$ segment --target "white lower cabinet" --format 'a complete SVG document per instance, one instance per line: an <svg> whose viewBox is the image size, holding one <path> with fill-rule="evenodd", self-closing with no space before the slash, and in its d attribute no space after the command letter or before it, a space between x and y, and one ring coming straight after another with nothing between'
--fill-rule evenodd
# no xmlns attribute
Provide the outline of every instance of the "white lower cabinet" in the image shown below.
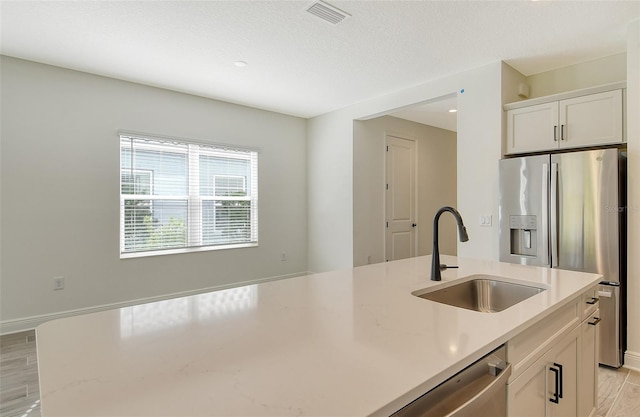
<svg viewBox="0 0 640 417"><path fill-rule="evenodd" d="M547 396L547 381L548 365L551 361L552 352L549 351L512 382L508 384L508 416L515 417L539 417L547 415L546 409L548 400Z"/></svg>
<svg viewBox="0 0 640 417"><path fill-rule="evenodd" d="M590 315L584 319L580 314L581 301L577 299L574 305L575 309L565 309L564 317L567 311L575 311L582 320L574 321L566 321L559 312L548 319L550 324L563 329L543 342L544 349L540 349L540 345L532 345L530 354L523 356L518 341L530 340L536 336L530 333L533 329L515 337L513 350L514 356L523 358L520 362L520 369L508 383L508 415L512 417L541 417L545 416L556 417L582 417L595 416L597 401L597 321L598 311L589 311ZM560 326L563 322L572 323L568 328ZM519 364L511 364L517 369Z"/></svg>
<svg viewBox="0 0 640 417"><path fill-rule="evenodd" d="M562 339L553 349L554 354L551 362L548 366L547 380L549 400L547 402L547 415L552 416L577 416L578 390L578 359L580 347L580 327L577 327Z"/></svg>
<svg viewBox="0 0 640 417"><path fill-rule="evenodd" d="M599 310L597 310L581 323L581 347L579 361L580 365L579 370L578 416L595 416L597 409L597 400L598 396L597 389L598 385L597 381L598 369L598 324L600 320L599 315Z"/></svg>
<svg viewBox="0 0 640 417"><path fill-rule="evenodd" d="M568 416L577 416L577 379L578 357L580 328L576 328L563 338L509 385L509 416L517 417Z"/></svg>

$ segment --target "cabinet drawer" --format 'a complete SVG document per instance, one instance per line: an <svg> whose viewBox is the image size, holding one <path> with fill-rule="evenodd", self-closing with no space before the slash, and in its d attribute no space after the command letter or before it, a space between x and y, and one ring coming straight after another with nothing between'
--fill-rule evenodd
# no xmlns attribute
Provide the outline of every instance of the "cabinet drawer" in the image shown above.
<svg viewBox="0 0 640 417"><path fill-rule="evenodd" d="M542 356L545 352L554 342L559 337L568 330L577 326L580 321L582 309L582 298L580 297L558 311L547 317L513 338L507 344L507 360L513 365L513 371L510 381L515 379L526 369Z"/></svg>
<svg viewBox="0 0 640 417"><path fill-rule="evenodd" d="M594 287L583 294L581 298L582 304L582 310L580 319L583 320L591 315L595 311L598 309L599 305L598 288Z"/></svg>

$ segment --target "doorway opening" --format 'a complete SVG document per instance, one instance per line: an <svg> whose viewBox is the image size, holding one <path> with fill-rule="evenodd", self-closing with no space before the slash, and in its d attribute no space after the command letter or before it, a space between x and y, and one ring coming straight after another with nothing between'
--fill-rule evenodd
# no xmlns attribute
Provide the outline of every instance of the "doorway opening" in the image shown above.
<svg viewBox="0 0 640 417"><path fill-rule="evenodd" d="M354 266L393 260L431 254L432 226L433 216L438 209L445 205L457 206L457 114L449 111L458 107L456 93L408 106L354 121L354 166L353 185ZM455 221L443 218L440 225L441 232L440 253L455 255L457 248L455 237ZM413 156L407 146L409 142L414 142ZM397 144L387 152L388 140Z"/></svg>

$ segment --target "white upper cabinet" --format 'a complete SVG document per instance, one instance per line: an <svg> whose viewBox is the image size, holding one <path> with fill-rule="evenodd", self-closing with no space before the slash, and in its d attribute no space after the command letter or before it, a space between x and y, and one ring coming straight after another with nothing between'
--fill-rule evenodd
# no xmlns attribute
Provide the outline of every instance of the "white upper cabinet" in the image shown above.
<svg viewBox="0 0 640 417"><path fill-rule="evenodd" d="M560 148L582 147L623 142L623 110L622 89L564 100L559 102L560 135L558 143Z"/></svg>
<svg viewBox="0 0 640 417"><path fill-rule="evenodd" d="M554 97L569 97L570 93L509 104L505 106L507 113L507 139L506 154L514 154L621 143L624 141L623 126L623 89L581 95L567 99L550 100Z"/></svg>
<svg viewBox="0 0 640 417"><path fill-rule="evenodd" d="M533 152L557 148L558 104L557 100L553 102L530 106L512 110L507 112L507 153L520 153Z"/></svg>

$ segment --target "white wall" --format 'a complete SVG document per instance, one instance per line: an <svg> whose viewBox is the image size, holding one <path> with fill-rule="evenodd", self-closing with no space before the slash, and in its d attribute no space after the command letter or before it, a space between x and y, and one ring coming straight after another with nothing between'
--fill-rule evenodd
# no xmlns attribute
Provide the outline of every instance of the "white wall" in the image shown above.
<svg viewBox="0 0 640 417"><path fill-rule="evenodd" d="M467 218L466 222L470 241L459 245L459 256L497 260L499 256L499 235L498 206L499 200L498 177L498 162L502 156L502 70L502 63L484 67L472 75L473 85L465 87L465 93L460 96L458 102L458 208ZM479 217L488 215L492 216L492 227L479 227Z"/></svg>
<svg viewBox="0 0 640 417"><path fill-rule="evenodd" d="M309 268L314 271L322 271L351 267L353 263L354 198L353 193L353 120L384 114L390 110L451 94L457 92L458 108L457 162L458 170L457 205L465 220L470 237L469 242L458 244L458 254L466 257L498 259L496 218L498 205L497 182L498 161L501 155L501 123L502 113L501 90L501 62L496 62L486 66L441 78L399 92L374 99L309 120L308 130L309 186ZM495 225L490 228L478 226L480 215L493 215Z"/></svg>
<svg viewBox="0 0 640 417"><path fill-rule="evenodd" d="M625 364L640 370L640 301L640 259L638 255L640 251L640 116L640 21L636 21L629 26L628 36L627 77L627 116L628 160L628 300L628 343Z"/></svg>
<svg viewBox="0 0 640 417"><path fill-rule="evenodd" d="M576 90L597 85L602 85L626 80L626 65L627 53L622 53L606 57L541 73L532 75L526 78L530 86L530 98L545 96L555 94L559 92Z"/></svg>
<svg viewBox="0 0 640 417"><path fill-rule="evenodd" d="M353 186L354 201L353 262L355 267L369 263L385 262L384 234L385 210L385 139L387 134L414 140L417 144L418 176L418 209L416 221L418 225L418 255L430 254L432 250L433 216L440 207L447 205L456 206L457 175L456 168L456 133L446 130L389 116L384 116L368 120L354 121L353 142L354 151ZM440 253L453 255L457 253L457 232L455 220L452 216L446 215L440 219Z"/></svg>
<svg viewBox="0 0 640 417"><path fill-rule="evenodd" d="M502 64L502 100L504 104L522 100L523 100L523 97L518 96L518 87L522 84L528 85L527 79L524 75L505 63ZM506 139L507 131L507 112L503 110L502 125L502 138L506 138L502 142L502 155L506 154L507 149L506 148L507 143Z"/></svg>
<svg viewBox="0 0 640 417"><path fill-rule="evenodd" d="M3 333L35 324L29 318L98 306L240 283L259 279L303 273L307 270L306 120L160 89L6 57L2 57L1 98L2 102L1 159L1 316ZM119 147L118 129L123 129L221 143L239 144L259 148L259 247L120 260L119 254ZM53 276L64 276L66 287L63 291L52 291ZM287 252L287 262L281 262L281 252Z"/></svg>
<svg viewBox="0 0 640 417"><path fill-rule="evenodd" d="M353 234L352 209L353 205L352 142L352 118L346 117L340 113L330 113L325 115L308 120L307 130L308 194L308 269L313 272L318 272L348 268L352 266L353 244Z"/></svg>

